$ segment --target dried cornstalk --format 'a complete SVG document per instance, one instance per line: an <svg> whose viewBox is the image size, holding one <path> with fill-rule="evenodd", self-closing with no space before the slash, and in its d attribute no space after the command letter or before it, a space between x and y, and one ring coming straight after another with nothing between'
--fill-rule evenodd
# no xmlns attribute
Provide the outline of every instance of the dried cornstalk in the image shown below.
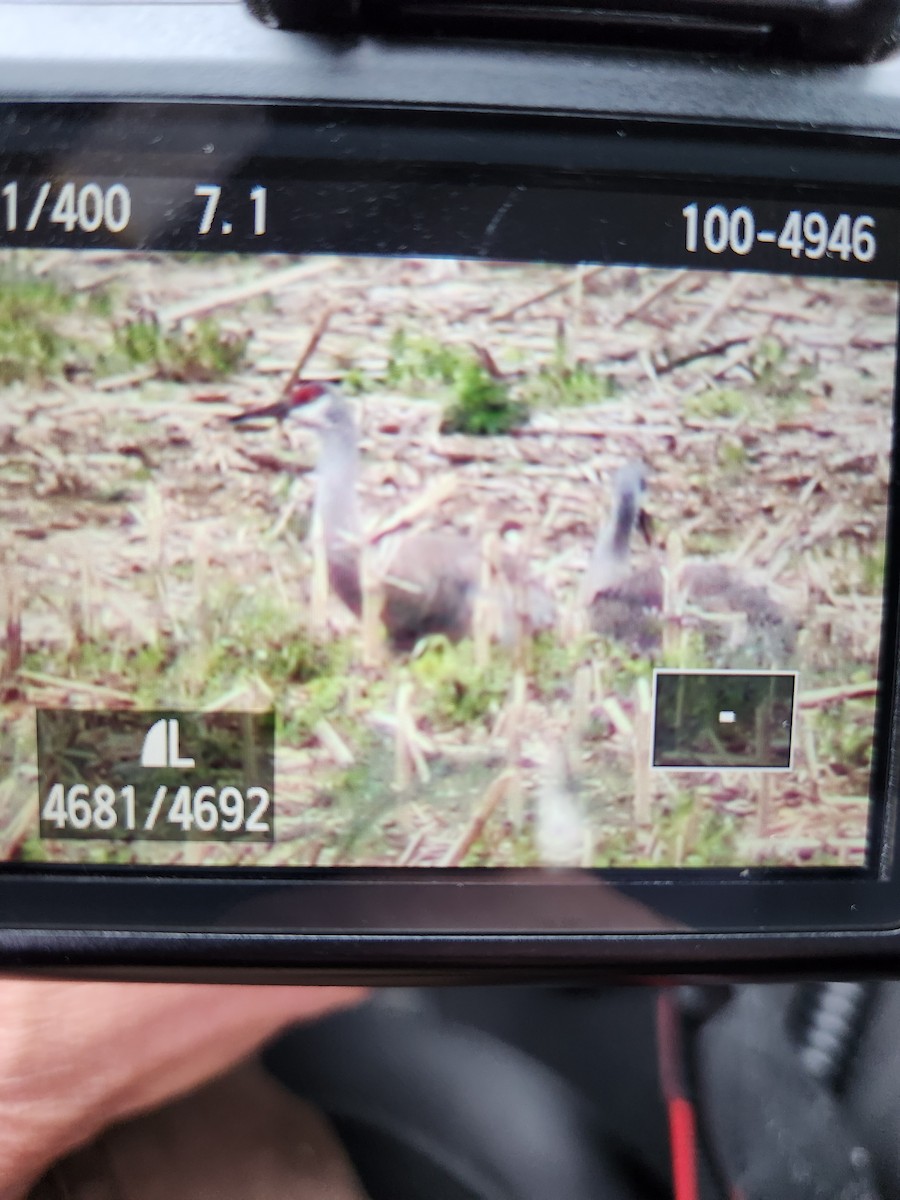
<svg viewBox="0 0 900 1200"><path fill-rule="evenodd" d="M22 622L21 593L18 573L14 567L4 566L5 593L3 605L5 633L3 658L0 662L0 680L12 678L20 669L23 659Z"/></svg>
<svg viewBox="0 0 900 1200"><path fill-rule="evenodd" d="M594 673L592 665L582 665L576 669L574 678L571 711L572 715L571 729L576 741L581 739L588 727L590 720L593 695Z"/></svg>
<svg viewBox="0 0 900 1200"><path fill-rule="evenodd" d="M411 707L413 684L406 680L398 689L395 710L394 760L394 775L393 785L396 792L404 793L410 786L416 776L422 784L428 783L431 776L421 744Z"/></svg>
<svg viewBox="0 0 900 1200"><path fill-rule="evenodd" d="M618 317L613 324L614 328L618 329L629 321L643 315L657 300L680 285L688 273L684 271L677 271L663 274L660 283L652 288L635 304Z"/></svg>
<svg viewBox="0 0 900 1200"><path fill-rule="evenodd" d="M760 302L745 302L742 306L742 312L770 316L777 320L803 322L813 324L819 323L822 318L817 311L808 311L801 309L778 305L767 304Z"/></svg>
<svg viewBox="0 0 900 1200"><path fill-rule="evenodd" d="M274 694L270 686L258 675L254 675L249 681L243 681L203 706L203 711L210 712L233 710L252 712L265 712L272 708L274 701Z"/></svg>
<svg viewBox="0 0 900 1200"><path fill-rule="evenodd" d="M684 860L685 845L686 839L685 834L682 830L676 836L673 854L672 866L676 867L682 867Z"/></svg>
<svg viewBox="0 0 900 1200"><path fill-rule="evenodd" d="M384 583L378 571L371 548L363 545L360 555L360 573L362 600L361 618L362 630L362 657L364 666L375 668L380 666L384 660L385 644L385 633L382 617L384 601Z"/></svg>
<svg viewBox="0 0 900 1200"><path fill-rule="evenodd" d="M575 286L579 287L583 292L584 283L607 268L600 266L577 272L570 277L557 284L533 294L497 313L492 314L489 318L490 323L498 323L504 321L517 314L526 308L551 298Z"/></svg>
<svg viewBox="0 0 900 1200"><path fill-rule="evenodd" d="M413 524L445 503L454 493L458 486L458 479L452 476L446 475L433 482L423 493L379 523L367 533L367 541L374 545L385 537Z"/></svg>
<svg viewBox="0 0 900 1200"><path fill-rule="evenodd" d="M314 725L314 732L321 744L336 764L345 769L351 767L356 760L353 753L328 720L323 717Z"/></svg>
<svg viewBox="0 0 900 1200"><path fill-rule="evenodd" d="M212 639L212 608L209 601L209 572L210 560L209 545L205 530L201 528L195 535L192 553L194 568L193 585L195 613L195 627L203 646L208 647Z"/></svg>
<svg viewBox="0 0 900 1200"><path fill-rule="evenodd" d="M747 277L738 274L733 277L728 285L714 303L710 305L694 324L686 333L685 341L698 343L724 312L733 307L735 301L746 288L747 284Z"/></svg>
<svg viewBox="0 0 900 1200"><path fill-rule="evenodd" d="M155 366L142 368L131 372L93 381L92 386L95 391L105 393L132 388L136 385L154 379L159 369Z"/></svg>
<svg viewBox="0 0 900 1200"><path fill-rule="evenodd" d="M300 480L294 480L291 485L288 497L271 529L268 533L268 538L273 541L278 539L283 533L300 505L301 500L305 500L305 494L301 494ZM314 512L313 519L313 524L315 524L316 517Z"/></svg>
<svg viewBox="0 0 900 1200"><path fill-rule="evenodd" d="M539 529L539 522L528 524L523 540L516 550L516 560L505 571L501 563L498 575L503 574L507 580L511 594L508 606L514 623L513 632L513 659L517 669L526 672L531 671L534 648L532 635L539 626L541 617L539 599L529 572L529 565L540 560L540 550L534 545ZM506 631L501 629L501 636L508 638Z"/></svg>
<svg viewBox="0 0 900 1200"><path fill-rule="evenodd" d="M431 779L431 771L428 764L424 749L428 741L422 737L417 727L413 715L409 714L405 727L408 751L420 783L427 784Z"/></svg>
<svg viewBox="0 0 900 1200"><path fill-rule="evenodd" d="M312 555L311 590L309 612L309 623L310 633L314 635L324 630L326 626L330 591L327 555L323 522L319 513L314 510L310 532L310 540Z"/></svg>
<svg viewBox="0 0 900 1200"><path fill-rule="evenodd" d="M723 340L713 345L682 354L673 358L668 358L656 367L656 372L658 376L670 373L705 358L719 356L736 347L745 347L750 341L749 337L743 336ZM743 349L741 354L735 357L733 361L725 363L716 373L716 378L720 378L727 369L736 365L745 355Z"/></svg>
<svg viewBox="0 0 900 1200"><path fill-rule="evenodd" d="M626 737L631 737L634 732L635 725L627 715L621 703L617 697L610 695L603 700L602 708L618 733Z"/></svg>
<svg viewBox="0 0 900 1200"><path fill-rule="evenodd" d="M797 711L794 718L795 725L794 734L798 747L802 747L803 753L807 763L810 784L812 789L812 797L816 803L820 803L822 799L821 785L823 778L823 772L817 751L811 723L804 718L801 712Z"/></svg>
<svg viewBox="0 0 900 1200"><path fill-rule="evenodd" d="M751 773L750 789L756 791L756 835L763 843L771 836L773 798L772 777L767 771Z"/></svg>
<svg viewBox="0 0 900 1200"><path fill-rule="evenodd" d="M65 694L72 693L100 697L121 702L130 706L134 704L134 696L122 691L101 685L96 685L81 681L58 677L43 673L19 669L18 675L20 679L40 686L52 688L60 691Z"/></svg>
<svg viewBox="0 0 900 1200"><path fill-rule="evenodd" d="M798 701L801 708L817 708L845 700L872 697L878 694L879 686L877 680L872 680L867 682L843 685L835 687L819 689L800 694Z"/></svg>
<svg viewBox="0 0 900 1200"><path fill-rule="evenodd" d="M681 587L681 578L684 561L683 543L677 531L673 530L668 536L666 544L666 565L662 568L663 591L663 628L662 632L664 657L669 662L680 662L685 638L685 632L683 618L683 595Z"/></svg>
<svg viewBox="0 0 900 1200"><path fill-rule="evenodd" d="M666 394L660 382L652 356L649 350L642 350L638 356L642 371L645 373L651 385L654 396L661 399Z"/></svg>
<svg viewBox="0 0 900 1200"><path fill-rule="evenodd" d="M561 642L572 643L579 641L590 631L590 613L589 608L591 597L587 595L587 591L582 581L581 585L573 590L564 604L559 604L556 626L556 632Z"/></svg>
<svg viewBox="0 0 900 1200"><path fill-rule="evenodd" d="M517 762L521 754L521 749L525 731L525 717L527 704L528 680L524 672L517 669L513 677L509 701L495 724L493 741L499 736L506 741L506 759L511 765Z"/></svg>
<svg viewBox="0 0 900 1200"><path fill-rule="evenodd" d="M304 262L279 271L267 267L259 278L249 283L227 288L220 288L194 299L159 310L157 319L161 327L170 327L178 324L187 318L205 314L218 308L232 306L260 296L282 290L295 284L333 269L335 258L327 257Z"/></svg>
<svg viewBox="0 0 900 1200"><path fill-rule="evenodd" d="M456 841L445 854L439 865L444 868L458 866L462 862L469 851L482 834L485 826L499 805L509 792L516 777L515 769L507 768L491 782L485 791L479 804L466 827Z"/></svg>
<svg viewBox="0 0 900 1200"><path fill-rule="evenodd" d="M411 837L402 853L397 860L396 866L406 866L411 864L426 838L426 832L423 830L419 830Z"/></svg>
<svg viewBox="0 0 900 1200"><path fill-rule="evenodd" d="M311 329L306 342L282 390L282 397L287 396L301 378L308 363L315 353L322 338L326 332L332 317L337 309L333 307L326 307L321 313Z"/></svg>
<svg viewBox="0 0 900 1200"><path fill-rule="evenodd" d="M492 533L487 533L481 538L479 572L479 582L472 619L475 657L476 664L480 670L486 670L490 664L492 640L501 632L497 627L496 597L498 574L497 560L499 551L496 535Z"/></svg>
<svg viewBox="0 0 900 1200"><path fill-rule="evenodd" d="M634 760L634 820L638 825L645 826L650 824L652 816L651 753L651 709L649 687L646 680L638 679L635 686L635 708L633 750Z"/></svg>
<svg viewBox="0 0 900 1200"><path fill-rule="evenodd" d="M585 815L579 800L577 779L573 771L565 745L561 742L549 745L547 756L535 794L534 837L540 863L555 867L582 866L585 852L586 832Z"/></svg>

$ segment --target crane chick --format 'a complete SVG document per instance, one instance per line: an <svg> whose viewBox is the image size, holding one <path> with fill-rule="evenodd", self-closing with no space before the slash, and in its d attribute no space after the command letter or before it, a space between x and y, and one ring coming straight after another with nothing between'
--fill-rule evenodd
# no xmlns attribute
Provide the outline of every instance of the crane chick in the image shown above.
<svg viewBox="0 0 900 1200"><path fill-rule="evenodd" d="M635 565L632 555L635 530L643 531L649 542L649 526L643 500L648 486L646 468L639 462L628 462L617 471L613 483L613 500L610 518L598 534L585 578L583 597L589 611L589 622L595 632L630 646L635 653L652 657L661 650L666 600L666 584L663 565L658 558ZM788 665L796 648L796 626L775 601L766 586L752 581L728 564L692 558L679 566L669 592L681 598L684 624L699 631L709 658L733 667L779 668Z"/></svg>

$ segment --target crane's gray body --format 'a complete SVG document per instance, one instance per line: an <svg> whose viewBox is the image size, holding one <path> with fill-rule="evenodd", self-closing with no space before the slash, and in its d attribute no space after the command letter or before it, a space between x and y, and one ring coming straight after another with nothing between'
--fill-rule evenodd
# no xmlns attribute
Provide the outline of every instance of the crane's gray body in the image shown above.
<svg viewBox="0 0 900 1200"><path fill-rule="evenodd" d="M656 655L661 648L666 610L666 583L659 557L636 565L633 558L633 540L641 518L646 479L642 465L628 462L616 474L613 486L613 501L607 525L599 532L586 577L586 599L593 631L625 644L635 653ZM685 610L678 617L683 626L700 634L710 662L723 655L722 665L747 668L776 668L789 666L796 646L796 625L779 607L764 585L750 580L726 563L713 560L692 560L679 565L669 586Z"/></svg>

